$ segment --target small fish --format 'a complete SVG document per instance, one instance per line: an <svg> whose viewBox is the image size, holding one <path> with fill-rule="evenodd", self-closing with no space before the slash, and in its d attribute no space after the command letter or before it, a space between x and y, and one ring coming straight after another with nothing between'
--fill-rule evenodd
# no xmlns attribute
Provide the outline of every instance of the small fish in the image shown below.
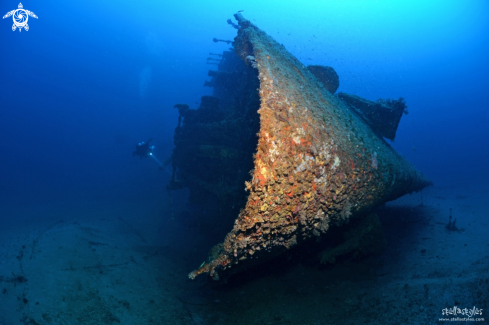
<svg viewBox="0 0 489 325"><path fill-rule="evenodd" d="M417 151L417 150L413 145L412 148L416 153Z"/></svg>
<svg viewBox="0 0 489 325"><path fill-rule="evenodd" d="M243 12L245 10L240 10L237 12Z"/></svg>

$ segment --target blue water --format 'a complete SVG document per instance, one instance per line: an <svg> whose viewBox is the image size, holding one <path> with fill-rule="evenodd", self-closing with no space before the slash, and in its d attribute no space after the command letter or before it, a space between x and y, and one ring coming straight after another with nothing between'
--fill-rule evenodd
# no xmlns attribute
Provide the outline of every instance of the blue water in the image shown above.
<svg viewBox="0 0 489 325"><path fill-rule="evenodd" d="M332 65L340 77L340 91L355 94L371 100L404 97L410 113L402 118L393 147L412 163L438 186L477 186L489 183L489 102L487 96L489 85L489 2L482 0L464 1L444 0L422 1L186 1L73 1L23 1L24 8L35 13L39 19L28 17L29 31L12 31L12 17L0 20L0 210L5 211L20 207L83 201L117 209L122 205L155 204L166 199L166 186L170 179L171 169L160 171L154 160L134 158L132 154L136 143L153 138L155 156L162 161L169 157L173 148L173 135L179 112L172 106L183 102L197 109L202 95L211 95L212 89L203 87L208 70L216 67L205 64L210 52L220 53L231 46L212 42L213 37L232 41L237 31L225 22L241 9L244 16L282 44L304 64ZM0 2L1 15L18 8L17 1ZM25 217L35 219L37 215Z"/></svg>
<svg viewBox="0 0 489 325"><path fill-rule="evenodd" d="M30 31L11 32L12 18L1 20L0 37L2 43L0 73L2 94L0 98L1 180L0 188L2 200L29 201L83 196L87 199L159 195L168 175L155 172L153 164L132 159L131 153L136 142L154 136L157 147L155 154L164 160L172 148L172 135L178 119L173 104L183 102L197 108L201 96L211 92L202 86L209 66L205 62L209 52L219 52L228 48L227 44L211 42L212 38L233 39L236 31L225 23L238 10L277 40L306 64L321 64L333 66L340 76L340 90L374 100L381 97L406 98L410 113L401 122L394 147L439 185L481 183L489 181L489 109L485 93L488 85L489 21L489 5L484 1L376 2L346 1L267 1L264 5L257 1L200 2L194 1L163 3L156 1L71 1L24 2L24 8L33 11L40 19L29 18ZM17 8L17 3L3 1L0 8L4 13Z"/></svg>

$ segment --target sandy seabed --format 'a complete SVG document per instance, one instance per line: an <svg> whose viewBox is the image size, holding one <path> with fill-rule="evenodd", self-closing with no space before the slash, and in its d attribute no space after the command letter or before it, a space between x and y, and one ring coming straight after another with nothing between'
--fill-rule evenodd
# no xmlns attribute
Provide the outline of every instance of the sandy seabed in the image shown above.
<svg viewBox="0 0 489 325"><path fill-rule="evenodd" d="M265 266L263 272L232 280L226 285L217 285L200 276L194 281L188 280L187 273L200 264L196 259L204 259L203 243L196 229L188 229L177 220L169 222L165 215L165 208L145 204L146 209L123 202L118 208L69 202L43 206L3 209L0 227L0 325L43 324L220 324L427 324L444 323L443 318L468 317L460 314L444 316L444 312L456 306L462 310L483 310L471 318L481 324L488 323L489 291L489 194L488 188L454 187L431 187L422 192L406 196L389 204L378 211L387 243L385 250L379 255L355 259L345 259L334 265L325 267L296 261L276 263L277 267ZM450 208L459 231L447 230ZM187 232L189 237L177 236Z"/></svg>

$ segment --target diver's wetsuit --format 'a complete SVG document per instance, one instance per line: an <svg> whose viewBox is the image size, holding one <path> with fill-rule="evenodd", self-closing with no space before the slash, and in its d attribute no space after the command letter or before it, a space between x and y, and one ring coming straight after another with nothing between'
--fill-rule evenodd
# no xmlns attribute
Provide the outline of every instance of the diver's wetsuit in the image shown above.
<svg viewBox="0 0 489 325"><path fill-rule="evenodd" d="M138 156L141 158L150 156L152 152L154 147L151 147L149 144L151 140L152 142L152 138L151 138L145 142L143 142L136 144L136 151L133 152L133 156Z"/></svg>

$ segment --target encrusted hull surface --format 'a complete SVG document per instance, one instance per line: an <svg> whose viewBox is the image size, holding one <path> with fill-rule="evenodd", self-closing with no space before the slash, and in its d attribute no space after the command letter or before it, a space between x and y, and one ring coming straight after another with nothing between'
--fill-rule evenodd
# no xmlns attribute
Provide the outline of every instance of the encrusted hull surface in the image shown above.
<svg viewBox="0 0 489 325"><path fill-rule="evenodd" d="M429 181L408 162L398 154L340 99L328 92L306 68L281 45L240 15L236 15L240 28L233 44L237 54L248 65L258 70L260 106L258 111L260 123L251 181L244 184L248 193L245 207L239 212L232 229L225 238L224 243L217 245L206 263L188 275L192 279L202 273L207 273L216 280L267 261L309 238L327 233L332 224L341 225L353 217L366 215L369 210L385 202L431 185Z"/></svg>

